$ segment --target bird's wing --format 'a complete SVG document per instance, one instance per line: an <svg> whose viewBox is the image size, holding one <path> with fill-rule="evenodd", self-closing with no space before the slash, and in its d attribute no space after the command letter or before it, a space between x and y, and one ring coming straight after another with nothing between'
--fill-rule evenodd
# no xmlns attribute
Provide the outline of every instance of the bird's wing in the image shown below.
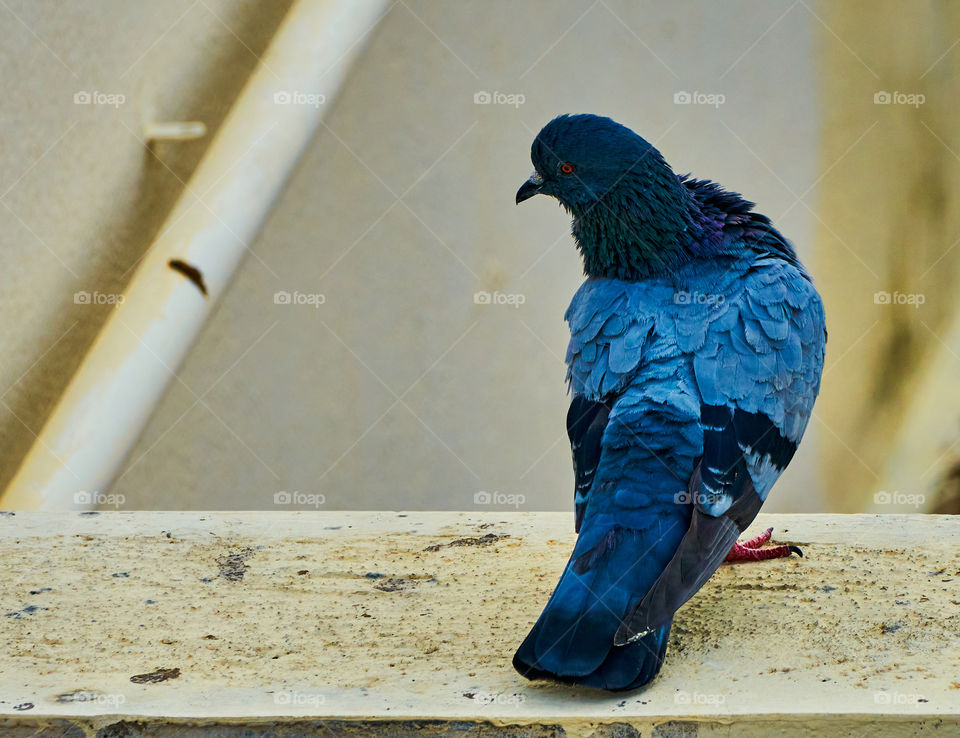
<svg viewBox="0 0 960 738"><path fill-rule="evenodd" d="M607 401L591 401L581 395L576 395L571 402L568 412L566 424L572 452L575 481L575 531L580 531L589 493L599 464L602 448L602 437L607 424L611 406Z"/></svg>
<svg viewBox="0 0 960 738"><path fill-rule="evenodd" d="M638 320L625 320L622 316L627 309L628 298L625 284L620 282L588 280L575 297L565 316L570 325L571 337L567 352L568 378L574 391L567 417L567 430L571 446L575 476L575 529L580 531L590 491L600 462L603 436L615 398L622 394L639 369L642 347L654 323L649 317Z"/></svg>
<svg viewBox="0 0 960 738"><path fill-rule="evenodd" d="M693 507L690 525L672 559L652 587L618 629L615 644L624 644L662 624L708 580L758 511L772 486L793 456L808 421L819 386L826 340L822 304L811 283L798 269L775 258L759 259L745 276L745 290L707 330L703 342L693 356L694 375L701 397L702 455L688 484L688 497Z"/></svg>

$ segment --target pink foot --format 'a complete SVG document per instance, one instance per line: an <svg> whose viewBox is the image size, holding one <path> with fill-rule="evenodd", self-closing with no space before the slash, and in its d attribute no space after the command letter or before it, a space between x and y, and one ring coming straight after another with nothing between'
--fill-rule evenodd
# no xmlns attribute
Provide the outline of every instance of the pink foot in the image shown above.
<svg viewBox="0 0 960 738"><path fill-rule="evenodd" d="M759 561L777 558L788 557L794 553L802 558L803 554L800 548L792 545L781 545L767 548L760 547L771 539L773 529L770 528L754 538L744 542L736 542L726 557L725 562L738 562Z"/></svg>

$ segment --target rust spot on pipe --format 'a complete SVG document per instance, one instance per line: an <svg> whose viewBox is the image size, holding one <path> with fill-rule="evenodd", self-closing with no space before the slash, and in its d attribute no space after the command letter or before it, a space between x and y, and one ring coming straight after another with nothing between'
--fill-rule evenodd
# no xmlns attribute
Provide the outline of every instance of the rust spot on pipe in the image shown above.
<svg viewBox="0 0 960 738"><path fill-rule="evenodd" d="M204 296L208 294L206 286L204 282L203 276L199 269L179 259L172 259L168 262L168 266L175 271L178 272L194 283Z"/></svg>

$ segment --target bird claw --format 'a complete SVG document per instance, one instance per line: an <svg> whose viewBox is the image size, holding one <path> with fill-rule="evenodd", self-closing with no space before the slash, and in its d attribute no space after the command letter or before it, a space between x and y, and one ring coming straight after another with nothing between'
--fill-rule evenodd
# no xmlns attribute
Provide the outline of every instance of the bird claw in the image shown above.
<svg viewBox="0 0 960 738"><path fill-rule="evenodd" d="M788 557L794 554L803 557L802 551L799 547L791 545L780 545L767 548L760 548L771 539L773 528L769 528L758 536L743 542L736 542L725 558L725 562L740 562L757 561Z"/></svg>

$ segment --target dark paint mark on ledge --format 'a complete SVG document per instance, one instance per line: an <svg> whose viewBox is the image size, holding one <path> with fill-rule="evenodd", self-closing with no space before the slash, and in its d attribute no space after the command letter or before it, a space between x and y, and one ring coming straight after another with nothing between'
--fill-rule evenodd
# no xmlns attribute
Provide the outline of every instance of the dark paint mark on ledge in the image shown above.
<svg viewBox="0 0 960 738"><path fill-rule="evenodd" d="M457 539L446 544L436 544L426 547L423 551L431 552L438 551L442 548L447 547L468 546L485 545L496 542L501 539L510 537L509 535L489 533L481 537L470 537Z"/></svg>
<svg viewBox="0 0 960 738"><path fill-rule="evenodd" d="M197 286L204 296L209 295L204 281L203 276L199 269L179 259L173 259L168 262L168 266L184 276Z"/></svg>
<svg viewBox="0 0 960 738"><path fill-rule="evenodd" d="M157 683L178 678L181 673L179 668L168 668L158 667L152 672L131 676L130 681L137 684Z"/></svg>
<svg viewBox="0 0 960 738"><path fill-rule="evenodd" d="M5 613L5 617L12 618L18 620L22 619L24 615L28 615L43 610L47 610L50 608L34 605L30 605L19 611L13 611Z"/></svg>
<svg viewBox="0 0 960 738"><path fill-rule="evenodd" d="M386 592L406 591L417 586L417 582L406 578L395 578L391 577L373 587L373 588Z"/></svg>
<svg viewBox="0 0 960 738"><path fill-rule="evenodd" d="M91 690L75 690L75 691L61 694L56 696L56 702L61 703L88 702L94 701L101 697L101 693Z"/></svg>
<svg viewBox="0 0 960 738"><path fill-rule="evenodd" d="M230 581L241 581L248 567L245 561L253 555L253 549L249 547L230 552L217 557L216 561L220 569L220 576Z"/></svg>

